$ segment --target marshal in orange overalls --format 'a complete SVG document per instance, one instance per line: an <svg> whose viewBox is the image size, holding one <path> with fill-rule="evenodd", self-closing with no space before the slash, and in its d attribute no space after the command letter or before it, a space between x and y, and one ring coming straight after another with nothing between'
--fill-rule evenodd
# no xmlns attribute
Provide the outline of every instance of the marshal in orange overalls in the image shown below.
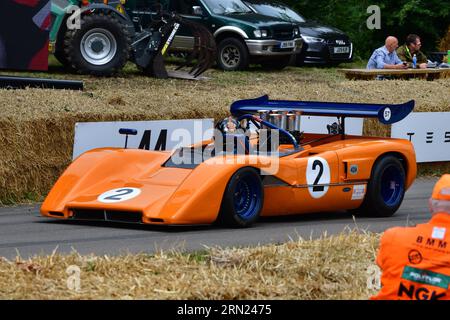
<svg viewBox="0 0 450 320"><path fill-rule="evenodd" d="M370 299L377 300L395 299L406 300L421 300L450 299L450 178L450 174L446 174L437 182L430 200L430 206L433 216L428 223L406 228L400 227L387 230L382 237L377 262L382 271L381 281L382 285L381 291Z"/></svg>

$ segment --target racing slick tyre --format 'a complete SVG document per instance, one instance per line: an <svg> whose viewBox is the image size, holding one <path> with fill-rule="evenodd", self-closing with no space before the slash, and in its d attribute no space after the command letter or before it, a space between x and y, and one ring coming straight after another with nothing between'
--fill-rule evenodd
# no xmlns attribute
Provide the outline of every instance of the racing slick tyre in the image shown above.
<svg viewBox="0 0 450 320"><path fill-rule="evenodd" d="M405 192L405 171L403 166L396 156L391 156L387 155L377 160L372 169L372 177L368 184L365 198L362 205L358 210L360 213L375 217L388 217L393 215L399 208L403 200Z"/></svg>
<svg viewBox="0 0 450 320"><path fill-rule="evenodd" d="M131 42L131 38L125 26L116 16L100 13L84 15L81 19L81 29L67 30L64 40L64 57L70 67L80 73L101 76L109 76L121 70L127 62L129 58Z"/></svg>
<svg viewBox="0 0 450 320"><path fill-rule="evenodd" d="M249 52L244 42L236 38L225 38L218 44L217 57L217 63L219 68L226 71L233 71L242 70L247 68L249 64Z"/></svg>
<svg viewBox="0 0 450 320"><path fill-rule="evenodd" d="M218 220L220 224L231 227L243 228L251 226L259 217L263 206L264 198L264 192L261 179L258 173L255 169L249 167L245 167L240 169L232 176L227 185L222 202Z"/></svg>

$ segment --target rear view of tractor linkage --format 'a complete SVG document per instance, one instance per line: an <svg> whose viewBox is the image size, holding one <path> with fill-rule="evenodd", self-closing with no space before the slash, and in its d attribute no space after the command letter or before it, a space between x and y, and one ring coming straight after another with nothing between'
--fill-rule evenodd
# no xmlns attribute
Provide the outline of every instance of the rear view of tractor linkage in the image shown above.
<svg viewBox="0 0 450 320"><path fill-rule="evenodd" d="M215 40L210 32L203 25L184 19L175 13L164 10L161 5L147 8L144 13L150 19L142 20L140 13L130 9L120 0L101 1L97 0L59 0L52 3L52 27L50 36L51 44L51 50L59 61L68 69L75 72L100 76L108 76L120 71L128 61L132 61L143 71L147 74L159 78L176 77L186 79L195 79L212 66L215 60L216 50ZM168 51L180 27L190 28L194 38L194 46L192 52L187 56L186 61L177 70L187 67L191 69L187 72L167 72L163 57ZM69 28L70 22L79 20L79 26L75 28ZM73 15L73 8L79 8Z"/></svg>
<svg viewBox="0 0 450 320"><path fill-rule="evenodd" d="M203 25L189 21L172 12L167 12L160 10L158 14L158 18L153 21L150 28L142 31L139 35L138 39L131 45L133 54L132 60L148 74L157 78L179 77L182 78L196 78L212 66L215 60L216 50L215 41L212 35ZM163 57L167 52L177 32L181 25L189 28L193 34L194 38L194 46L193 50L183 63L175 70L179 70L185 67L191 68L187 74L174 73L170 73L166 70Z"/></svg>

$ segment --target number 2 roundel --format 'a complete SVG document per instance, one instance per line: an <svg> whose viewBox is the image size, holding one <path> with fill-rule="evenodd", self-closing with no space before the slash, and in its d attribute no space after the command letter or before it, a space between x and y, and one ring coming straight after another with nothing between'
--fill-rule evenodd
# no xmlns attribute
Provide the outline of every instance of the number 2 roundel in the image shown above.
<svg viewBox="0 0 450 320"><path fill-rule="evenodd" d="M137 188L125 187L121 188L110 190L100 195L97 199L99 202L106 203L116 203L125 201L137 197L141 192L141 190Z"/></svg>
<svg viewBox="0 0 450 320"><path fill-rule="evenodd" d="M318 157L310 157L308 161L306 173L306 178L310 195L314 198L320 198L324 196L328 191L329 185L331 179L330 172L330 168L328 162L324 158Z"/></svg>

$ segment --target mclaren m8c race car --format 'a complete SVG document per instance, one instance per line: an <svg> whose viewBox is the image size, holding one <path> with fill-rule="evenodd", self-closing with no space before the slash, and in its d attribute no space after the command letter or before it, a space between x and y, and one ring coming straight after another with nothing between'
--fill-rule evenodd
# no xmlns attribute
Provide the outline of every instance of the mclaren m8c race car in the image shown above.
<svg viewBox="0 0 450 320"><path fill-rule="evenodd" d="M375 216L392 216L402 203L405 192L412 184L416 176L416 160L413 146L408 140L350 135L345 134L345 120L350 117L373 118L386 125L400 121L414 109L414 100L401 104L371 104L316 102L269 100L268 95L255 99L235 101L231 106L231 115L218 123L210 140L168 152L121 148L104 148L91 150L78 157L65 171L51 190L41 208L42 215L54 218L81 220L96 220L159 225L191 225L219 223L233 227L249 227L260 217L349 210ZM326 126L326 134L301 133L301 115L336 117L336 121ZM123 127L121 134L135 134L136 130Z"/></svg>

